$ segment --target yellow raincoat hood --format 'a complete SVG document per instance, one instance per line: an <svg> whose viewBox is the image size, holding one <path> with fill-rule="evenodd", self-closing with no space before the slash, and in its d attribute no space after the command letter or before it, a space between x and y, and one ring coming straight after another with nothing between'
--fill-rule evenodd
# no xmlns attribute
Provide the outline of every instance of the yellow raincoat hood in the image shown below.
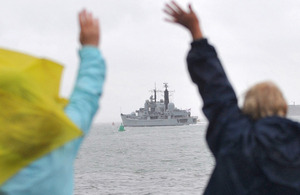
<svg viewBox="0 0 300 195"><path fill-rule="evenodd" d="M48 60L36 58L31 56L16 52L0 49L0 185L15 174L21 169L40 157L61 146L67 142L82 135L82 133L68 118L64 113L64 108L68 101L59 97L59 91L61 75L63 67L56 63Z"/></svg>

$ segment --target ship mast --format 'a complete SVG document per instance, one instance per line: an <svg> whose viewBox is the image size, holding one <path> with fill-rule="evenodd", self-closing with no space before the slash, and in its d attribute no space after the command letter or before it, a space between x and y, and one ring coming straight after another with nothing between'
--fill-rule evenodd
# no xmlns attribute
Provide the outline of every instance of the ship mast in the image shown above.
<svg viewBox="0 0 300 195"><path fill-rule="evenodd" d="M156 84L155 82L154 95L154 101L156 104L157 95Z"/></svg>
<svg viewBox="0 0 300 195"><path fill-rule="evenodd" d="M165 88L164 94L164 98L165 110L167 110L169 102L169 92L167 88L168 88L168 83L163 83Z"/></svg>

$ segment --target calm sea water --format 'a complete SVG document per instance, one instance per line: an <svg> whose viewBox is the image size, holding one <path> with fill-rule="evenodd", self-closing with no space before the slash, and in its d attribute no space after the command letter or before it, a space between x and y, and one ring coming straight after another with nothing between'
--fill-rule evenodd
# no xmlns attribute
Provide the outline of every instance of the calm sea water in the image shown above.
<svg viewBox="0 0 300 195"><path fill-rule="evenodd" d="M124 132L118 132L118 125L104 124L94 126L82 146L75 164L75 195L135 194L139 195L170 194L202 194L214 165L214 161L209 151L205 142L205 124L175 127L126 127Z"/></svg>

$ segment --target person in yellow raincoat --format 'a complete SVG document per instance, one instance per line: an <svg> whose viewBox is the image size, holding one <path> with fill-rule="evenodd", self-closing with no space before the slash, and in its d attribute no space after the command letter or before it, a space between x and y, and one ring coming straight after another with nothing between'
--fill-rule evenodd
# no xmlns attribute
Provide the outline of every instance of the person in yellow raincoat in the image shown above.
<svg viewBox="0 0 300 195"><path fill-rule="evenodd" d="M68 102L59 97L59 86L62 67L54 62L3 49L0 49L0 107L1 111L0 118L0 195L69 195L73 194L74 183L73 178L73 164L84 136L88 133L94 116L99 107L98 102L102 93L106 70L105 62L98 48L100 36L98 19L94 18L92 14L83 10L79 15L80 29L80 42L82 46L79 52L80 60L80 65L74 89Z"/></svg>

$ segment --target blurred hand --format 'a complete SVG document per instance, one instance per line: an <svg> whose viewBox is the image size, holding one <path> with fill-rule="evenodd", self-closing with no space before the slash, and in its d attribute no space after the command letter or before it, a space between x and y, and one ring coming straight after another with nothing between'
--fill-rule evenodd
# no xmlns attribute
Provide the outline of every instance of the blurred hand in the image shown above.
<svg viewBox="0 0 300 195"><path fill-rule="evenodd" d="M99 22L97 18L93 18L93 17L92 13L85 12L87 11L85 10L84 10L79 13L79 21L81 30L80 31L80 44L81 42L82 46L87 45L98 47L100 38Z"/></svg>
<svg viewBox="0 0 300 195"><path fill-rule="evenodd" d="M191 33L194 40L203 38L203 36L200 28L199 21L190 4L188 5L189 9L189 12L185 12L176 2L172 1L168 5L167 3L164 9L164 12L170 16L171 16L171 19L166 19L166 21L173 23L177 23L187 28Z"/></svg>

